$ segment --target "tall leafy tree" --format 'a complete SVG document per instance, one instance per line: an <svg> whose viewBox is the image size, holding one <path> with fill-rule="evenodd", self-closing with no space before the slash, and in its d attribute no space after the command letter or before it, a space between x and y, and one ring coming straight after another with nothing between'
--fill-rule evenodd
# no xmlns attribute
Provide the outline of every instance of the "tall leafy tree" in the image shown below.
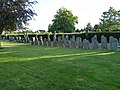
<svg viewBox="0 0 120 90"><path fill-rule="evenodd" d="M120 28L120 10L116 11L118 10L116 10L112 7L110 7L108 11L104 12L103 13L103 14L100 19L101 22L100 23L99 27L101 27L101 29L105 31L106 30L114 31L115 30L119 30Z"/></svg>
<svg viewBox="0 0 120 90"><path fill-rule="evenodd" d="M34 11L32 7L32 5L36 4L38 2L34 0L0 0L0 37L3 31L7 31L16 30L16 28L21 28L23 25L24 24L26 25L28 21L32 19L34 15L37 15ZM0 48L1 46L1 41L0 42ZM0 38L1 39L1 36Z"/></svg>
<svg viewBox="0 0 120 90"><path fill-rule="evenodd" d="M33 9L32 6L33 5L37 3L37 1L33 0L0 0L0 36L4 30L16 30L16 28L21 27L22 27L23 24L25 24L26 26L27 22L28 21L32 19L35 14L36 16L36 14Z"/></svg>
<svg viewBox="0 0 120 90"><path fill-rule="evenodd" d="M54 23L50 24L49 23L48 29L49 31L54 32L54 31L59 32L64 32L68 33L76 31L75 30L75 24L79 23L78 22L78 17L77 16L73 16L72 12L69 10L63 7L59 9L54 17L55 18L51 21Z"/></svg>

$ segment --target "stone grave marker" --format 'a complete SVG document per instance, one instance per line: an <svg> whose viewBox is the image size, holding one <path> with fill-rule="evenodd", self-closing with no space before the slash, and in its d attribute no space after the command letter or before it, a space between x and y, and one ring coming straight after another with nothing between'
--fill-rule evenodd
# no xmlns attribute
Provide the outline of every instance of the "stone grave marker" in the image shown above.
<svg viewBox="0 0 120 90"><path fill-rule="evenodd" d="M76 48L82 48L82 41L81 37L77 37L76 40Z"/></svg>
<svg viewBox="0 0 120 90"><path fill-rule="evenodd" d="M48 46L48 42L46 38L44 38L44 46Z"/></svg>
<svg viewBox="0 0 120 90"><path fill-rule="evenodd" d="M58 36L58 46L61 47L62 47L62 40L60 36Z"/></svg>
<svg viewBox="0 0 120 90"><path fill-rule="evenodd" d="M75 36L72 36L71 44L71 48L76 48L76 45Z"/></svg>
<svg viewBox="0 0 120 90"><path fill-rule="evenodd" d="M51 46L51 42L50 35L48 35L48 46Z"/></svg>
<svg viewBox="0 0 120 90"><path fill-rule="evenodd" d="M40 36L39 46L40 45L44 45L42 36Z"/></svg>
<svg viewBox="0 0 120 90"><path fill-rule="evenodd" d="M97 36L96 34L93 38L92 36L92 48L94 49L98 49L98 45Z"/></svg>
<svg viewBox="0 0 120 90"><path fill-rule="evenodd" d="M103 34L101 37L101 48L103 49L107 49L107 43L108 45L107 40L107 39Z"/></svg>
<svg viewBox="0 0 120 90"><path fill-rule="evenodd" d="M117 50L118 42L118 40L112 36L110 36L109 42L110 46L110 50Z"/></svg>
<svg viewBox="0 0 120 90"><path fill-rule="evenodd" d="M86 39L84 39L83 42L83 49L90 49L90 44L88 40Z"/></svg>

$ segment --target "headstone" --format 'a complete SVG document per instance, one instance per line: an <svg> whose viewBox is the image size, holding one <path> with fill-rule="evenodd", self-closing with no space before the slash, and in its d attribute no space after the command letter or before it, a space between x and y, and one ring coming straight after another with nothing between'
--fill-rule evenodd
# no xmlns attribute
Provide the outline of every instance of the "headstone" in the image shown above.
<svg viewBox="0 0 120 90"><path fill-rule="evenodd" d="M62 41L64 41L64 33L62 36Z"/></svg>
<svg viewBox="0 0 120 90"><path fill-rule="evenodd" d="M50 35L48 35L48 42L50 39Z"/></svg>
<svg viewBox="0 0 120 90"><path fill-rule="evenodd" d="M40 45L44 45L42 36L40 36L39 46Z"/></svg>
<svg viewBox="0 0 120 90"><path fill-rule="evenodd" d="M54 47L57 47L58 45L56 37L56 32L55 30L53 37L53 42L52 43Z"/></svg>
<svg viewBox="0 0 120 90"><path fill-rule="evenodd" d="M32 44L35 45L35 37L32 37Z"/></svg>
<svg viewBox="0 0 120 90"><path fill-rule="evenodd" d="M117 50L118 42L118 40L112 36L111 35L109 40L110 46L110 50Z"/></svg>
<svg viewBox="0 0 120 90"><path fill-rule="evenodd" d="M56 30L54 33L53 41L56 42Z"/></svg>
<svg viewBox="0 0 120 90"><path fill-rule="evenodd" d="M44 46L48 46L48 42L46 38L44 38Z"/></svg>
<svg viewBox="0 0 120 90"><path fill-rule="evenodd" d="M71 44L71 48L76 48L76 45L75 36L72 36Z"/></svg>
<svg viewBox="0 0 120 90"><path fill-rule="evenodd" d="M21 42L21 36L19 36L19 42Z"/></svg>
<svg viewBox="0 0 120 90"><path fill-rule="evenodd" d="M62 41L60 36L58 36L58 46L61 47L62 47Z"/></svg>
<svg viewBox="0 0 120 90"><path fill-rule="evenodd" d="M94 49L98 49L98 43L96 34L93 38L92 36L92 48Z"/></svg>
<svg viewBox="0 0 120 90"><path fill-rule="evenodd" d="M5 36L3 36L2 35L1 40L5 40Z"/></svg>
<svg viewBox="0 0 120 90"><path fill-rule="evenodd" d="M24 41L24 37L22 35L21 40L22 44Z"/></svg>
<svg viewBox="0 0 120 90"><path fill-rule="evenodd" d="M76 40L76 48L82 48L82 41L81 37L77 37Z"/></svg>
<svg viewBox="0 0 120 90"><path fill-rule="evenodd" d="M25 39L25 43L28 43L29 42L28 37L29 39L28 34L26 34L24 35Z"/></svg>
<svg viewBox="0 0 120 90"><path fill-rule="evenodd" d="M62 36L62 41L61 41L62 43L62 47L65 47L64 43L65 39L64 34Z"/></svg>
<svg viewBox="0 0 120 90"><path fill-rule="evenodd" d="M15 34L14 38L14 42L17 42L17 36Z"/></svg>
<svg viewBox="0 0 120 90"><path fill-rule="evenodd" d="M48 46L51 46L51 42L50 35L48 35Z"/></svg>
<svg viewBox="0 0 120 90"><path fill-rule="evenodd" d="M90 49L90 44L88 40L86 39L84 39L83 42L83 49Z"/></svg>
<svg viewBox="0 0 120 90"><path fill-rule="evenodd" d="M107 43L108 45L107 40L107 39L103 34L101 37L101 48L103 49L107 49Z"/></svg>
<svg viewBox="0 0 120 90"><path fill-rule="evenodd" d="M67 34L64 40L64 46L66 47L70 47L69 42L69 38Z"/></svg>
<svg viewBox="0 0 120 90"><path fill-rule="evenodd" d="M12 39L12 36L9 36L9 40L11 43Z"/></svg>
<svg viewBox="0 0 120 90"><path fill-rule="evenodd" d="M36 34L35 41L35 45L39 45L38 38L38 36Z"/></svg>

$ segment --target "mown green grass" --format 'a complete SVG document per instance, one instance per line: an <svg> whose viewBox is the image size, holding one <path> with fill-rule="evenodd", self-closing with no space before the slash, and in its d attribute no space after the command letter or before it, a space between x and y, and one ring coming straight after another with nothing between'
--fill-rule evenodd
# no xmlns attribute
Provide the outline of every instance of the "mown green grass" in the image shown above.
<svg viewBox="0 0 120 90"><path fill-rule="evenodd" d="M4 49L0 49L0 90L119 90L120 88L120 51L97 50L87 50L77 49L65 48L53 47L39 46L35 46L17 43L2 42L2 46L4 46Z"/></svg>

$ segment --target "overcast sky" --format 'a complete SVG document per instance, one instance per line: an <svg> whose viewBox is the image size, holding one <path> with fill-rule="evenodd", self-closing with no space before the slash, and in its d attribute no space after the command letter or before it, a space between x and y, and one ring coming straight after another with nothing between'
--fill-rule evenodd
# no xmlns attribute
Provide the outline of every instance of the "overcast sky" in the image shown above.
<svg viewBox="0 0 120 90"><path fill-rule="evenodd" d="M62 7L64 7L68 9L69 10L71 10L74 15L74 16L78 16L78 22L79 22L76 26L76 28L80 28L78 29L85 28L83 27L87 25L86 24L90 22L93 25L99 23L100 20L99 19L104 11L106 11L111 7L115 8L116 10L120 10L120 0L37 0L38 2L39 3L34 6L35 11L39 15L35 17L35 22L34 20L30 21L30 26L29 28L35 31L36 30L46 30L47 32L48 28L48 25L53 22L51 22L54 17L54 14L55 16L57 10Z"/></svg>

